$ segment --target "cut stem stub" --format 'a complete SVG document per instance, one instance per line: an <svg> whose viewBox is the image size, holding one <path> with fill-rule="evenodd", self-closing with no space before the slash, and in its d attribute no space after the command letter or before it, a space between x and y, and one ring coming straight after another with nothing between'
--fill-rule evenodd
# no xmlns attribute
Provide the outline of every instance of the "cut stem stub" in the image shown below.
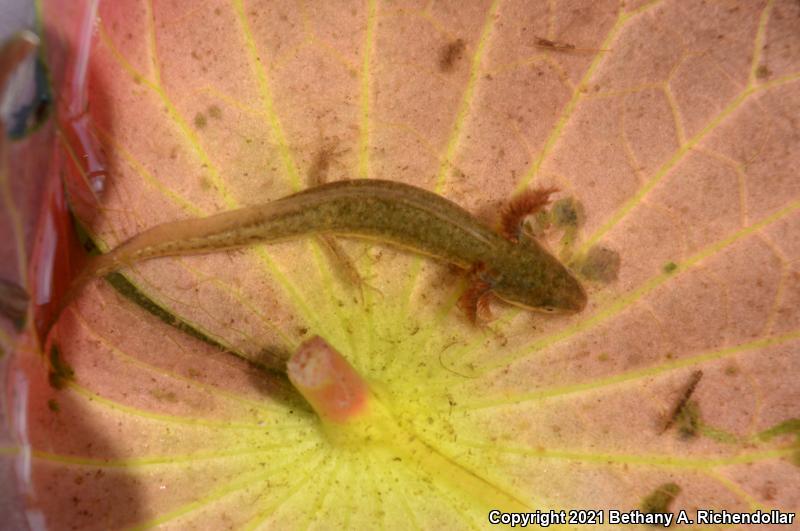
<svg viewBox="0 0 800 531"><path fill-rule="evenodd" d="M322 420L337 423L345 423L361 416L366 411L369 393L368 386L363 379L340 353L319 336L315 336L301 344L296 353L292 356L287 365L288 376L291 382L310 404Z"/></svg>

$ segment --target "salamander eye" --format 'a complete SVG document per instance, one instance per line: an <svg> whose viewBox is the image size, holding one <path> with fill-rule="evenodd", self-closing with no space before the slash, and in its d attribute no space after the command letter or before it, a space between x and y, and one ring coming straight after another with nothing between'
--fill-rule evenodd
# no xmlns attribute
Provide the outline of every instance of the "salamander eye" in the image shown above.
<svg viewBox="0 0 800 531"><path fill-rule="evenodd" d="M546 307L542 307L542 310L549 313L554 313L556 310L556 308L549 306L544 306Z"/></svg>

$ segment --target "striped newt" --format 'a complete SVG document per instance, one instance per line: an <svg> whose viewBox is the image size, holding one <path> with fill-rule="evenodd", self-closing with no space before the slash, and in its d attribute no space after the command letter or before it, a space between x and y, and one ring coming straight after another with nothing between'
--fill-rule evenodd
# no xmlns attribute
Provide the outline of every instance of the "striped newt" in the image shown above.
<svg viewBox="0 0 800 531"><path fill-rule="evenodd" d="M266 204L247 207L201 218L169 222L152 227L124 242L106 254L94 257L74 283L65 299L65 304L89 281L138 262L159 257L207 253L316 234L353 237L384 242L445 261L469 272L470 286L459 300L459 305L474 323L479 313L488 314L488 299L493 294L506 301L527 309L548 312L572 313L582 311L588 298L581 285L561 263L533 239L522 234L522 222L525 216L543 207L554 189L529 191L514 199L504 211L501 231L492 230L458 205L432 192L403 183L381 180L359 179L333 182L312 187Z"/></svg>

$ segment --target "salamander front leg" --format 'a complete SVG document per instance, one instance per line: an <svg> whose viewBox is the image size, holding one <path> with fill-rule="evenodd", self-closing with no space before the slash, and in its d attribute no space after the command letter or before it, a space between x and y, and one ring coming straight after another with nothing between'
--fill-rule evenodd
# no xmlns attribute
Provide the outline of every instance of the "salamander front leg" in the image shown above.
<svg viewBox="0 0 800 531"><path fill-rule="evenodd" d="M488 322L492 320L492 316L489 304L491 300L492 292L492 286L489 280L486 267L482 264L478 264L472 268L469 274L469 279L470 285L464 293L460 296L458 303L459 308L464 312L471 323L475 324Z"/></svg>

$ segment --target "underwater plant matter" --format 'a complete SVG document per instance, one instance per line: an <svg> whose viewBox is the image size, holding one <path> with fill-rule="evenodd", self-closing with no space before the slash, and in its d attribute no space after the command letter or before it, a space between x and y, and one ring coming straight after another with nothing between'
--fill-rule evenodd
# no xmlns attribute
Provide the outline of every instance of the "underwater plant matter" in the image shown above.
<svg viewBox="0 0 800 531"><path fill-rule="evenodd" d="M65 313L59 327L58 390L49 386L46 369L52 354L14 340L15 374L26 377L31 508L66 526L344 527L465 528L485 525L492 496L476 497L418 464L371 446L336 446L327 436L317 415L275 371L304 340L319 334L366 380L397 426L460 470L535 509L686 507L798 510L797 374L800 337L799 211L797 126L790 117L800 107L796 2L460 2L423 5L369 2L349 8L235 1L231 3L103 2L95 16L80 9L93 3L43 1L43 25L69 45L78 74L83 49L87 74L58 87L60 165L71 203L89 239L103 252L156 224L269 202L302 189L321 145L338 138L327 181L382 177L432 191L487 219L523 188L558 187L573 202L532 230L579 271L589 256L589 303L581 314L546 316L498 304L496 321L476 329L458 314L459 277L433 261L377 244L342 241L342 250L369 286L361 300L335 275L319 242L302 240L242 251L146 262L125 272L125 280L162 314L135 305L108 283L96 282ZM693 436L663 429L695 371L703 373L686 405ZM542 48L536 39L575 44L580 53ZM3 458L18 459L23 447L7 446ZM88 27L88 50L74 36ZM442 50L455 49L442 70ZM670 497L652 501L665 484ZM7 394L20 392L15 378Z"/></svg>

